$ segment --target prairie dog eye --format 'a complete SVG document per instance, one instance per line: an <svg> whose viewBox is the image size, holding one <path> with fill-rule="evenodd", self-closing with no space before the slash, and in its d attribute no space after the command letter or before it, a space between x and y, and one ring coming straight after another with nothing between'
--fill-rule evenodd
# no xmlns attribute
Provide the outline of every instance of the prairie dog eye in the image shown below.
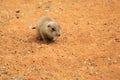
<svg viewBox="0 0 120 80"><path fill-rule="evenodd" d="M54 27L53 29L52 27L52 31L55 31Z"/></svg>

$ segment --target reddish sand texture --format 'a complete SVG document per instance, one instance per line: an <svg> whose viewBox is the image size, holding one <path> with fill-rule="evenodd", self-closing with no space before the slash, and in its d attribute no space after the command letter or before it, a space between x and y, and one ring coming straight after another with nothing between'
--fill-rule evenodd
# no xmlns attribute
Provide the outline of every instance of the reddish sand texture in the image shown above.
<svg viewBox="0 0 120 80"><path fill-rule="evenodd" d="M0 80L120 80L120 0L0 0ZM38 19L43 16L49 16L57 21L60 25L62 29L62 35L53 43L46 43L42 41L38 41L36 38L36 31L30 28L30 27L35 25Z"/></svg>

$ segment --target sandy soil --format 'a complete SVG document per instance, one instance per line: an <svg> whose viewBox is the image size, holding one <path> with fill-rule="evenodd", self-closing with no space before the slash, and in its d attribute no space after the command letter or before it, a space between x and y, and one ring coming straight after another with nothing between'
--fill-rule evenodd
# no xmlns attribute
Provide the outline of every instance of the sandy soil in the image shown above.
<svg viewBox="0 0 120 80"><path fill-rule="evenodd" d="M120 0L0 0L0 80L120 80ZM61 25L62 29L62 36L58 38L55 43L48 44L41 41L36 40L36 31L29 28L35 24L41 15L49 16L53 18Z"/></svg>

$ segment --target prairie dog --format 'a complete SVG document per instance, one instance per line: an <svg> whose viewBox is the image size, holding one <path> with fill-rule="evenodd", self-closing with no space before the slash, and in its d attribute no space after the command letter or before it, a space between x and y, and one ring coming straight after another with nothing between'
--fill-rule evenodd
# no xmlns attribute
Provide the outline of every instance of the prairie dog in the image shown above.
<svg viewBox="0 0 120 80"><path fill-rule="evenodd" d="M58 23L54 20L49 17L46 16L42 16L38 21L36 25L33 29L36 29L37 33L37 38L40 40L42 40L46 42L53 42L54 41L54 37L57 37L61 35L61 29Z"/></svg>

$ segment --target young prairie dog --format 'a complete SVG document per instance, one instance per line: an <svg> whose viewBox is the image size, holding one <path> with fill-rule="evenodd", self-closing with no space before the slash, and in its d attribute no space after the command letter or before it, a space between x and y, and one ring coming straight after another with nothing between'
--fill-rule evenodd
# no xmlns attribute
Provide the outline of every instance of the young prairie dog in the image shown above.
<svg viewBox="0 0 120 80"><path fill-rule="evenodd" d="M57 37L61 35L61 29L58 23L54 20L49 17L45 16L42 16L38 21L35 27L32 28L35 29L36 29L37 33L37 39L42 40L46 42L53 42L54 41L54 37Z"/></svg>

